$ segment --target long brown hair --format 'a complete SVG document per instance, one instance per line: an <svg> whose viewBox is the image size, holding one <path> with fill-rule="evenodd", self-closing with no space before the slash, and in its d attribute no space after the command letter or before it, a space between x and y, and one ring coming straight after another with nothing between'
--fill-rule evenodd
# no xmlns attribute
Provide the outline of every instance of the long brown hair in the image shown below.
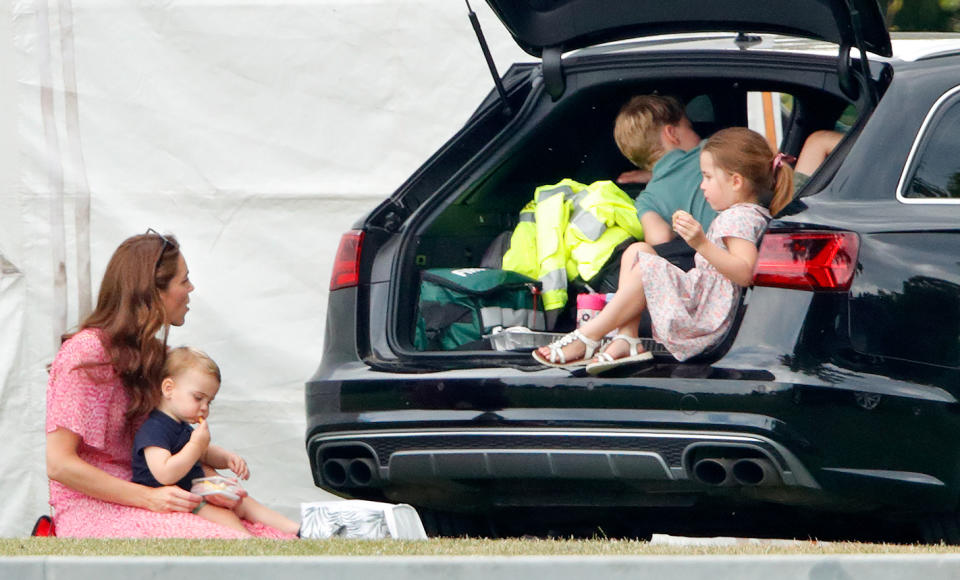
<svg viewBox="0 0 960 580"><path fill-rule="evenodd" d="M113 368L120 378L130 398L127 418L132 419L147 413L156 406L166 353L166 346L169 324L159 291L168 288L178 269L180 253L176 237L154 233L148 233L127 238L115 251L108 264L100 288L97 307L81 325L79 329L96 328L103 332Z"/></svg>
<svg viewBox="0 0 960 580"><path fill-rule="evenodd" d="M752 185L757 195L759 203L769 208L771 215L775 215L791 201L794 193L793 178L793 169L785 163L774 163L778 156L763 136L752 130L741 127L731 127L717 132L709 138L702 150L711 154L716 165L729 173L738 173Z"/></svg>

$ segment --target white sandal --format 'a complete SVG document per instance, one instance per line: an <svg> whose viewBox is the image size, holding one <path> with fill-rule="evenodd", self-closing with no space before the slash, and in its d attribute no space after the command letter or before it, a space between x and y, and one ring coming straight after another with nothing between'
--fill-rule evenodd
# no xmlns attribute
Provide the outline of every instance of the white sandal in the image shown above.
<svg viewBox="0 0 960 580"><path fill-rule="evenodd" d="M570 369L583 367L592 359L594 354L601 345L601 341L591 339L585 336L578 330L575 330L548 345L549 351L549 358L546 358L535 349L532 353L533 358L538 362L544 365L552 367ZM582 358L568 363L564 354L562 348L576 341L577 339L585 345L585 352Z"/></svg>
<svg viewBox="0 0 960 580"><path fill-rule="evenodd" d="M605 351L600 353L596 356L596 362L591 362L585 367L588 374L595 375L614 368L627 364L651 360L654 356L651 352L644 350L639 350L643 347L642 339L621 334L617 334L607 344L611 344L617 340L625 340L628 344L628 350L626 356L615 358Z"/></svg>

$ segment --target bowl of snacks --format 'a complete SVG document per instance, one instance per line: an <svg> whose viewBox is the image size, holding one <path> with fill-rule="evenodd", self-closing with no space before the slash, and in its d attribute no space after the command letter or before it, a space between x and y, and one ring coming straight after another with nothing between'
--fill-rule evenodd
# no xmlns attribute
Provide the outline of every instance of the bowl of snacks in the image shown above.
<svg viewBox="0 0 960 580"><path fill-rule="evenodd" d="M239 492L242 488L236 479L219 476L210 476L212 477L196 478L192 480L191 492L201 496L220 495L233 500L239 499Z"/></svg>

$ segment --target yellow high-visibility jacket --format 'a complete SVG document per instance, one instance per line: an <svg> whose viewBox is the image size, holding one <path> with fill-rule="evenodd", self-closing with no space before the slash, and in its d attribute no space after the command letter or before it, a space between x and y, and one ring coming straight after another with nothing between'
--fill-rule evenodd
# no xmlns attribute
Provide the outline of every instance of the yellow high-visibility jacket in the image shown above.
<svg viewBox="0 0 960 580"><path fill-rule="evenodd" d="M578 277L587 282L595 276L607 261L616 247L629 238L643 239L643 231L632 199L611 181L599 181L586 185L570 179L565 179L556 184L537 187L533 198L520 212L520 222L513 232L509 249L503 257L503 268L516 271L541 280L545 311L564 307L567 301L567 282Z"/></svg>

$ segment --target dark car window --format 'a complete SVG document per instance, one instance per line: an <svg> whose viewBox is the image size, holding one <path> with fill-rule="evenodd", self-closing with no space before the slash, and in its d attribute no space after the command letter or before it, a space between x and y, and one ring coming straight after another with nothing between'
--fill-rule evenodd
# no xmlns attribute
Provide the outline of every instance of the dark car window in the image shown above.
<svg viewBox="0 0 960 580"><path fill-rule="evenodd" d="M787 140L791 132L803 132L803 138L809 130L802 129L796 130L791 128L798 122L795 116L798 105L798 98L792 94L784 92L750 91L747 95L747 116L749 128L766 136L771 143L776 143L779 150L790 151L792 147Z"/></svg>
<svg viewBox="0 0 960 580"><path fill-rule="evenodd" d="M685 111L687 116L697 133L702 136L709 136L718 129L715 106L709 95L701 94L690 99L685 106Z"/></svg>
<svg viewBox="0 0 960 580"><path fill-rule="evenodd" d="M835 123L834 130L843 133L848 133L858 120L859 112L855 104L849 104L844 110Z"/></svg>
<svg viewBox="0 0 960 580"><path fill-rule="evenodd" d="M930 121L927 132L918 149L908 185L903 193L905 198L960 198L960 158L957 154L957 142L960 137L960 98L955 98L939 110Z"/></svg>

